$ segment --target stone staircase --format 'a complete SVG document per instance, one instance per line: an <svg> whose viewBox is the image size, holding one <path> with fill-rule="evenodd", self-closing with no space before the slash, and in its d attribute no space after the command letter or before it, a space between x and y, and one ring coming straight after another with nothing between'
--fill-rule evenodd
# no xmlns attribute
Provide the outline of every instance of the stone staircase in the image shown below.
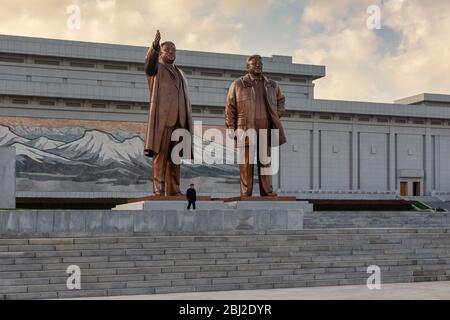
<svg viewBox="0 0 450 320"><path fill-rule="evenodd" d="M282 288L294 287L367 284L367 266L378 265L381 269L381 279L382 283L450 280L450 227L417 227L411 228L307 229L299 231L276 231L258 234L242 232L213 235L166 235L132 234L98 235L74 234L64 237L12 237L0 239L0 299L25 299L128 295L180 292ZM69 265L78 265L81 269L81 290L68 290L66 284L69 275L66 271Z"/></svg>
<svg viewBox="0 0 450 320"><path fill-rule="evenodd" d="M362 228L403 227L437 227L450 226L450 212L429 212L407 211L379 211L375 212L367 211L314 211L314 213L305 215L303 223L305 228L313 229L330 228Z"/></svg>
<svg viewBox="0 0 450 320"><path fill-rule="evenodd" d="M412 201L429 202L442 202L438 197L434 196L415 196L417 197L409 196L402 196L404 197L400 197L405 200Z"/></svg>

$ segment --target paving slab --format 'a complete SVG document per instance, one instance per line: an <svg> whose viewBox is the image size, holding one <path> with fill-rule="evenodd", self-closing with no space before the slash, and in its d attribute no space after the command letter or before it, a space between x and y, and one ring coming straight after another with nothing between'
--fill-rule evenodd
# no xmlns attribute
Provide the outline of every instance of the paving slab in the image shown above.
<svg viewBox="0 0 450 320"><path fill-rule="evenodd" d="M450 300L450 282L422 282L418 283L400 283L381 284L381 290L370 290L364 285L337 286L297 288L279 289L247 290L222 291L214 292L197 292L158 294L145 295L84 298L82 299L115 300Z"/></svg>

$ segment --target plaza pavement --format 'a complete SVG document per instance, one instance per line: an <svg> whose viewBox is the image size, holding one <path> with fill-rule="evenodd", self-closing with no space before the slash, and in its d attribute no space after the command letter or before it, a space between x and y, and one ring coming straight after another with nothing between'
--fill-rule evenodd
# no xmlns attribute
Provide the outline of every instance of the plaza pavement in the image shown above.
<svg viewBox="0 0 450 320"><path fill-rule="evenodd" d="M370 290L364 285L320 287L256 290L249 290L229 291L159 294L132 296L119 296L92 298L84 298L82 299L117 300L450 300L450 282L421 282L417 283L382 284L380 290Z"/></svg>

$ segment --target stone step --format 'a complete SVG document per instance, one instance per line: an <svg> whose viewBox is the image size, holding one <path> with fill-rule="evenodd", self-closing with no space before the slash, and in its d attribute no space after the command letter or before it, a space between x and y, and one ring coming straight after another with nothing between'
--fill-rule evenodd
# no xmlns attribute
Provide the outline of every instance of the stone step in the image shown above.
<svg viewBox="0 0 450 320"><path fill-rule="evenodd" d="M268 274L272 273L285 272L281 270L293 270L293 272L305 272L304 270L313 269L314 272L328 272L336 268L356 268L355 270L362 270L370 264L375 264L381 267L399 266L423 266L420 268L414 267L414 270L425 270L435 266L439 268L450 263L450 258L447 253L441 257L423 256L408 256L404 257L380 255L367 257L345 256L315 256L310 258L298 257L291 257L283 259L250 259L246 260L238 259L231 260L221 259L214 261L202 261L178 264L176 260L174 265L166 265L152 261L145 261L149 263L138 263L134 261L110 262L82 263L77 264L82 270L83 276L107 274L158 274L208 272L219 272L226 271L230 274L254 270L261 270ZM58 264L36 264L14 265L5 265L0 273L0 279L23 278L61 277L66 278L66 268L73 263L60 263Z"/></svg>
<svg viewBox="0 0 450 320"><path fill-rule="evenodd" d="M68 290L65 284L32 285L24 286L8 286L6 290L0 291L0 299L11 299L58 298L115 295L132 295L175 292L223 290L247 290L252 289L275 288L305 287L339 285L361 285L366 284L368 274L360 273L352 273L342 274L335 274L289 275L269 276L204 279L185 279L150 281L122 281L102 283L83 283L81 290ZM423 273L405 272L395 272L382 276L382 283L434 281L448 281L450 276L447 271Z"/></svg>
<svg viewBox="0 0 450 320"><path fill-rule="evenodd" d="M237 258L230 258L218 256L208 259L201 259L199 258L182 260L174 259L163 260L165 259L156 260L151 257L139 257L139 259L125 256L113 257L92 257L92 259L87 260L82 257L76 258L61 258L54 258L51 260L38 261L28 260L14 264L13 260L3 261L7 263L0 264L0 279L2 272L52 270L65 269L67 266L75 264L83 268L97 269L125 267L140 267L151 266L160 268L162 267L181 266L212 265L279 263L284 263L288 262L293 263L347 261L363 261L375 260L380 261L389 260L394 260L398 261L403 260L438 259L448 259L450 255L448 250L439 249L435 251L428 250L423 252L387 252L371 253L364 251L360 251L351 253L343 252L324 252L317 254L306 254L303 252L282 252L272 256L267 255L249 256L244 256Z"/></svg>
<svg viewBox="0 0 450 320"><path fill-rule="evenodd" d="M326 235L320 237L317 235L304 235L269 237L254 237L248 238L244 237L236 238L232 241L221 240L219 237L214 241L186 240L182 240L175 242L145 242L145 238L142 243L120 243L98 244L92 243L58 244L42 244L39 242L31 244L15 244L5 245L1 247L0 256L6 252L11 251L60 251L83 250L115 250L119 252L143 249L151 250L176 249L182 250L214 247L250 247L266 245L275 245L280 246L286 243L290 245L305 245L323 243L329 243L332 241L357 241L362 244L365 243L372 243L379 239L385 241L407 241L413 236L415 240L430 241L438 239L442 241L450 241L450 233L436 231L436 233L418 233L380 234L366 234L368 235L355 234L351 235L345 234L341 236L337 235ZM83 240L85 239L75 239L72 241Z"/></svg>
<svg viewBox="0 0 450 320"><path fill-rule="evenodd" d="M432 239L426 239L421 241L417 239L402 239L399 243L398 239L386 239L380 242L373 239L366 244L356 240L337 243L328 245L323 241L317 245L302 246L284 245L272 242L269 248L260 243L236 248L203 248L151 249L127 249L73 250L42 250L47 248L37 247L35 251L30 247L28 252L18 252L10 251L0 253L0 265L5 264L36 262L48 263L67 262L98 262L110 260L124 261L127 256L134 257L141 257L141 259L163 260L218 258L248 258L295 255L317 255L337 252L341 255L347 253L355 255L402 253L420 254L444 252L450 244L448 239L437 238L439 243Z"/></svg>
<svg viewBox="0 0 450 320"><path fill-rule="evenodd" d="M82 271L83 283L93 283L127 281L145 281L208 278L230 279L253 276L271 276L292 275L309 277L313 276L317 279L328 277L332 278L340 274L344 274L347 279L358 274L366 274L366 267L337 267L317 268L317 266L310 268L306 268L302 265L300 269L285 268L269 269L246 271L240 270L238 265L231 271L210 271L178 270L179 272L174 274L166 273L138 273L146 270L136 269L136 273L131 274L106 276L98 272L94 275L87 275ZM425 265L414 265L410 266L406 265L396 266L380 266L384 275L389 275L400 272L419 276L436 275L450 275L449 264L427 264ZM50 272L33 273L34 278L7 279L3 279L0 285L0 289L11 286L55 284L62 284L66 283L67 277L63 272L48 273ZM89 274L94 274L90 271ZM185 271L184 273L179 271Z"/></svg>
<svg viewBox="0 0 450 320"><path fill-rule="evenodd" d="M325 234L357 234L380 233L404 233L412 232L416 233L426 229L432 229L449 230L450 226L445 226L441 225L437 227L426 227L422 226L412 227L399 227L391 228L387 227L379 228L367 228L351 229L347 230L325 229L320 228L316 229L290 230L276 230L264 232L245 231L223 232L214 232L202 235L197 234L175 235L164 233L159 234L151 233L107 233L96 233L94 239L91 238L94 234L81 232L43 234L41 233L36 234L23 232L20 234L2 234L0 245L3 245L2 241L19 241L23 239L29 240L46 238L49 239L53 238L68 239L76 239L76 241L85 238L81 241L101 241L102 243L117 242L117 239L127 239L139 237L143 237L154 238L156 242L173 237L173 241L179 241L178 238L184 238L187 240L194 240L192 238L218 236L229 238L243 236L259 236L266 237L271 235L280 236L290 235ZM342 220L344 218L338 217Z"/></svg>
<svg viewBox="0 0 450 320"><path fill-rule="evenodd" d="M136 251L129 255L115 254L109 250L87 254L83 251L50 251L36 252L36 258L26 257L28 258L13 256L0 259L0 272L50 269L71 264L76 264L90 268L117 267L125 266L130 267L142 265L146 263L160 266L181 265L199 265L211 262L213 264L253 263L265 263L273 260L277 261L286 258L293 258L299 261L338 261L351 260L382 259L386 260L397 259L443 258L450 256L448 247L422 248L405 248L401 246L399 248L391 246L384 248L378 245L371 249L345 247L344 251L338 246L333 247L319 246L314 250L295 250L296 248L288 247L283 251L280 247L262 251L249 251L225 253L205 253L185 254L181 253L157 254L148 254L145 250L141 256Z"/></svg>

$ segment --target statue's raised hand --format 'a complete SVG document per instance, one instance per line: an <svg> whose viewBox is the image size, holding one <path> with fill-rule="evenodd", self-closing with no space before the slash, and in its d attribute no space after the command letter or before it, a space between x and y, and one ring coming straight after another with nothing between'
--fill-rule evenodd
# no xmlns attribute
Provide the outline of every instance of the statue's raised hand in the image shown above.
<svg viewBox="0 0 450 320"><path fill-rule="evenodd" d="M158 49L159 49L160 45L161 35L159 30L157 30L154 41L153 42L153 48Z"/></svg>

